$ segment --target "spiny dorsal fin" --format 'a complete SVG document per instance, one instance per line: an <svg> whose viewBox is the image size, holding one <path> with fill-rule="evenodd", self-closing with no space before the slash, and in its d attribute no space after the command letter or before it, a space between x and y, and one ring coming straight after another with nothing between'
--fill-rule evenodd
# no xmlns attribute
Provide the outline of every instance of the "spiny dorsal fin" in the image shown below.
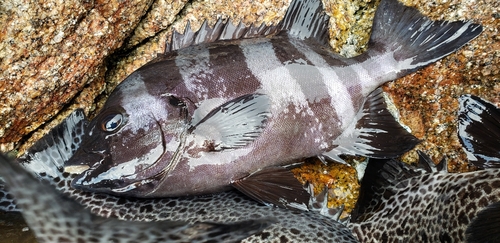
<svg viewBox="0 0 500 243"><path fill-rule="evenodd" d="M488 102L478 97L470 95L464 95L459 98L460 107L458 114L458 134L463 148L470 162L481 168L487 168L491 167L496 168L500 168L500 150L497 145L500 144L500 109Z"/></svg>
<svg viewBox="0 0 500 243"><path fill-rule="evenodd" d="M187 24L183 34L174 30L170 42L166 44L165 53L173 51L193 45L204 43L210 43L219 40L231 40L251 38L276 34L283 30L288 32L290 35L300 39L312 38L323 44L328 44L328 22L329 18L324 12L321 0L293 0L288 9L282 21L277 25L267 25L263 22L259 27L252 24L247 27L241 22L235 26L229 18L225 23L219 18L214 27L209 27L206 19L198 31L192 31L189 21Z"/></svg>
<svg viewBox="0 0 500 243"><path fill-rule="evenodd" d="M253 24L247 27L241 22L235 26L230 19L224 23L220 17L213 27L208 26L206 19L198 31L192 31L189 21L187 24L183 34L180 33L175 30L173 31L171 41L166 44L165 53L173 51L193 45L205 43L211 43L220 40L230 40L251 38L261 36L265 36L277 33L280 30L277 25L268 26L264 23L257 27L256 28Z"/></svg>
<svg viewBox="0 0 500 243"><path fill-rule="evenodd" d="M419 160L417 166L417 167L424 170L425 172L430 173L440 172L441 173L448 173L447 165L447 161L445 157L436 165L430 157L430 156L419 150L417 150L417 154L419 155Z"/></svg>
<svg viewBox="0 0 500 243"><path fill-rule="evenodd" d="M293 0L284 18L281 23L281 30L287 30L289 34L300 39L314 38L319 42L323 44L328 44L328 30L329 16L325 14L321 0Z"/></svg>

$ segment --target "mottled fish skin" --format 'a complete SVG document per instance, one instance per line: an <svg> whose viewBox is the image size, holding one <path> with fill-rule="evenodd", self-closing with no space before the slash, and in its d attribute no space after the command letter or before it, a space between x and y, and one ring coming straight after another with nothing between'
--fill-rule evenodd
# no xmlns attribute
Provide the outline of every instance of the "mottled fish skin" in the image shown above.
<svg viewBox="0 0 500 243"><path fill-rule="evenodd" d="M294 211L262 205L235 191L229 191L207 196L157 199L143 199L123 198L106 194L101 194L76 190L69 185L76 175L62 172L63 168L64 158L72 153L71 147L78 147L80 142L78 138L81 134L75 133L82 121L83 117L77 115L82 111L76 111L31 148L17 161L25 168L41 180L49 183L59 191L72 198L94 214L112 221L122 222L113 219L140 221L178 221L194 223L199 222L213 222L218 227L234 227L229 229L238 230L238 226L242 226L262 223L262 227L269 226L259 233L249 231L246 238L242 242L335 242L343 243L357 242L350 230L340 223L313 212ZM127 235L121 235L117 242L127 242L132 239ZM130 232L136 227L134 222L119 223L131 227ZM151 223L150 226L156 229L160 229L162 224ZM100 232L104 235L109 228L104 228ZM25 218L28 222L37 220L32 218ZM33 213L44 215L43 212L37 211ZM53 215L54 218L61 218L61 215ZM20 186L19 190L25 190L24 186ZM12 208L17 205L12 205L7 208ZM82 208L74 211L84 211ZM33 206L32 202L28 208ZM274 223L268 226L269 222ZM234 232L235 236L239 232Z"/></svg>
<svg viewBox="0 0 500 243"><path fill-rule="evenodd" d="M500 231L498 227L500 223L500 150L498 146L500 139L500 109L477 96L465 95L459 98L458 126L456 130L471 163L481 169L477 171L464 173L448 173L445 160L436 165L422 152L418 168L394 160L388 161L371 161L368 166L362 183L361 196L352 216L352 221L348 226L361 242L498 242Z"/></svg>
<svg viewBox="0 0 500 243"><path fill-rule="evenodd" d="M173 40L170 51L137 70L123 81L110 96L101 112L91 121L80 148L67 165L86 165L90 168L73 180L73 186L82 189L138 197L157 197L205 194L229 189L234 183L264 168L289 164L304 158L323 155L335 159L340 152L376 157L394 157L406 151L419 141L415 138L407 139L400 149L389 155L379 156L384 150L384 143L377 140L383 134L392 134L390 128L382 123L356 120L367 96L381 84L405 75L440 59L456 50L482 32L481 26L467 22L449 22L431 21L414 9L406 7L394 0L383 0L376 14L368 51L354 58L342 58L325 45L328 18L325 14L320 0L294 0L281 25L265 31L258 28L241 26L231 35L234 39L226 37L229 24L212 29L205 26L197 33L187 30L180 40ZM379 128L360 129L364 124L376 124ZM247 39L241 34L253 30L261 35L249 34ZM273 36L262 36L271 32ZM361 133L365 137L356 139Z"/></svg>
<svg viewBox="0 0 500 243"><path fill-rule="evenodd" d="M191 223L179 221L139 222L134 222L96 216L80 204L59 192L51 185L42 183L19 165L0 153L0 174L4 179L9 187L9 192L15 196L16 202L22 209L23 216L29 226L35 233L38 242L117 242L166 242L170 241L183 242L238 242L250 235L257 233L272 224L275 220L265 218L234 223L233 224Z"/></svg>
<svg viewBox="0 0 500 243"><path fill-rule="evenodd" d="M402 162L398 161L388 161L382 171L369 166L379 163L383 165L383 161L371 161L367 168L367 173L374 171L380 173L377 179L390 182L378 188L372 199L365 203L365 205L373 205L365 210L359 216L353 217L352 222L348 224L360 242L466 242L466 229L479 212L491 204L500 201L500 171L496 169L487 169L479 171L464 173L448 173L444 171L419 173Z"/></svg>

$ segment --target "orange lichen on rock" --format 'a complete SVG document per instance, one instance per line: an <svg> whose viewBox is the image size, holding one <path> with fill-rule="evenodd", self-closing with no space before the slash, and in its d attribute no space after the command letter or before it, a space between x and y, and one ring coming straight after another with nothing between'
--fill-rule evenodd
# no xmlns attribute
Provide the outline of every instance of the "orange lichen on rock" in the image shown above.
<svg viewBox="0 0 500 243"><path fill-rule="evenodd" d="M330 163L326 165L316 158L307 159L304 164L297 168L292 169L292 171L299 181L304 184L308 183L313 185L315 196L321 192L326 188L328 188L328 208L335 208L344 205L345 207L341 217L345 217L349 215L356 203L359 193L359 184L357 174L355 169L348 165L337 163Z"/></svg>

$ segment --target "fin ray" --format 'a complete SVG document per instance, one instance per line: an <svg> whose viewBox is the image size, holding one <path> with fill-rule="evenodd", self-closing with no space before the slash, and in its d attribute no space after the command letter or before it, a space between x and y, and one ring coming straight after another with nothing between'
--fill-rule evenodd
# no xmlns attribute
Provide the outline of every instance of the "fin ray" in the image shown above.
<svg viewBox="0 0 500 243"><path fill-rule="evenodd" d="M500 151L496 145L500 144L500 108L495 107L494 105L478 97L470 95L464 95L459 98L460 107L458 114L458 134L463 148L470 162L481 168L487 168L491 167L496 168L500 168Z"/></svg>
<svg viewBox="0 0 500 243"><path fill-rule="evenodd" d="M325 156L333 160L342 161L337 154L359 155L374 158L384 159L397 157L411 149L420 142L419 140L403 128L389 111L381 88L378 88L368 96L361 110L357 115L356 121L339 136L334 143L339 146L323 154Z"/></svg>
<svg viewBox="0 0 500 243"><path fill-rule="evenodd" d="M482 31L481 25L470 23L472 22L458 21L451 22L445 21L432 21L420 13L417 9L408 7L396 0L382 0L376 12L369 42L368 52L394 52L394 57L398 63L398 69L402 70L399 76L403 76L409 73L413 72L446 56L457 50L471 40L478 36ZM372 53L367 56L372 56L377 55L376 53Z"/></svg>
<svg viewBox="0 0 500 243"><path fill-rule="evenodd" d="M246 195L265 205L273 204L279 207L306 210L310 197L309 193L305 190L300 182L296 179L291 171L282 167L267 167L256 172L246 177L231 182L234 187Z"/></svg>
<svg viewBox="0 0 500 243"><path fill-rule="evenodd" d="M269 100L266 95L258 94L247 94L232 100L210 111L204 118L199 121L193 121L194 125L188 131L192 133L214 143L214 149L216 150L237 148L246 146L257 138L263 130L266 122L270 115L269 106L270 108Z"/></svg>

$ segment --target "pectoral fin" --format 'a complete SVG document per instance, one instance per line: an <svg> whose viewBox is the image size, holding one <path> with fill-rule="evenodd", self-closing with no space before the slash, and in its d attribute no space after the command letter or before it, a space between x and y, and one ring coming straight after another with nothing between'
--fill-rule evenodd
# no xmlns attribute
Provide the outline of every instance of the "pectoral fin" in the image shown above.
<svg viewBox="0 0 500 243"><path fill-rule="evenodd" d="M245 177L232 182L232 185L237 189L248 196L264 204L268 205L272 204L279 207L306 210L310 197L309 193L304 189L302 184L295 178L292 172L285 168L281 167L267 167Z"/></svg>
<svg viewBox="0 0 500 243"><path fill-rule="evenodd" d="M265 127L267 121L270 116L270 104L269 99L266 95L260 94L248 94L237 98L217 107L211 111L202 119L194 124L188 131L195 135L203 138L213 144L213 150L231 149L236 148L243 147L254 141L261 134Z"/></svg>

